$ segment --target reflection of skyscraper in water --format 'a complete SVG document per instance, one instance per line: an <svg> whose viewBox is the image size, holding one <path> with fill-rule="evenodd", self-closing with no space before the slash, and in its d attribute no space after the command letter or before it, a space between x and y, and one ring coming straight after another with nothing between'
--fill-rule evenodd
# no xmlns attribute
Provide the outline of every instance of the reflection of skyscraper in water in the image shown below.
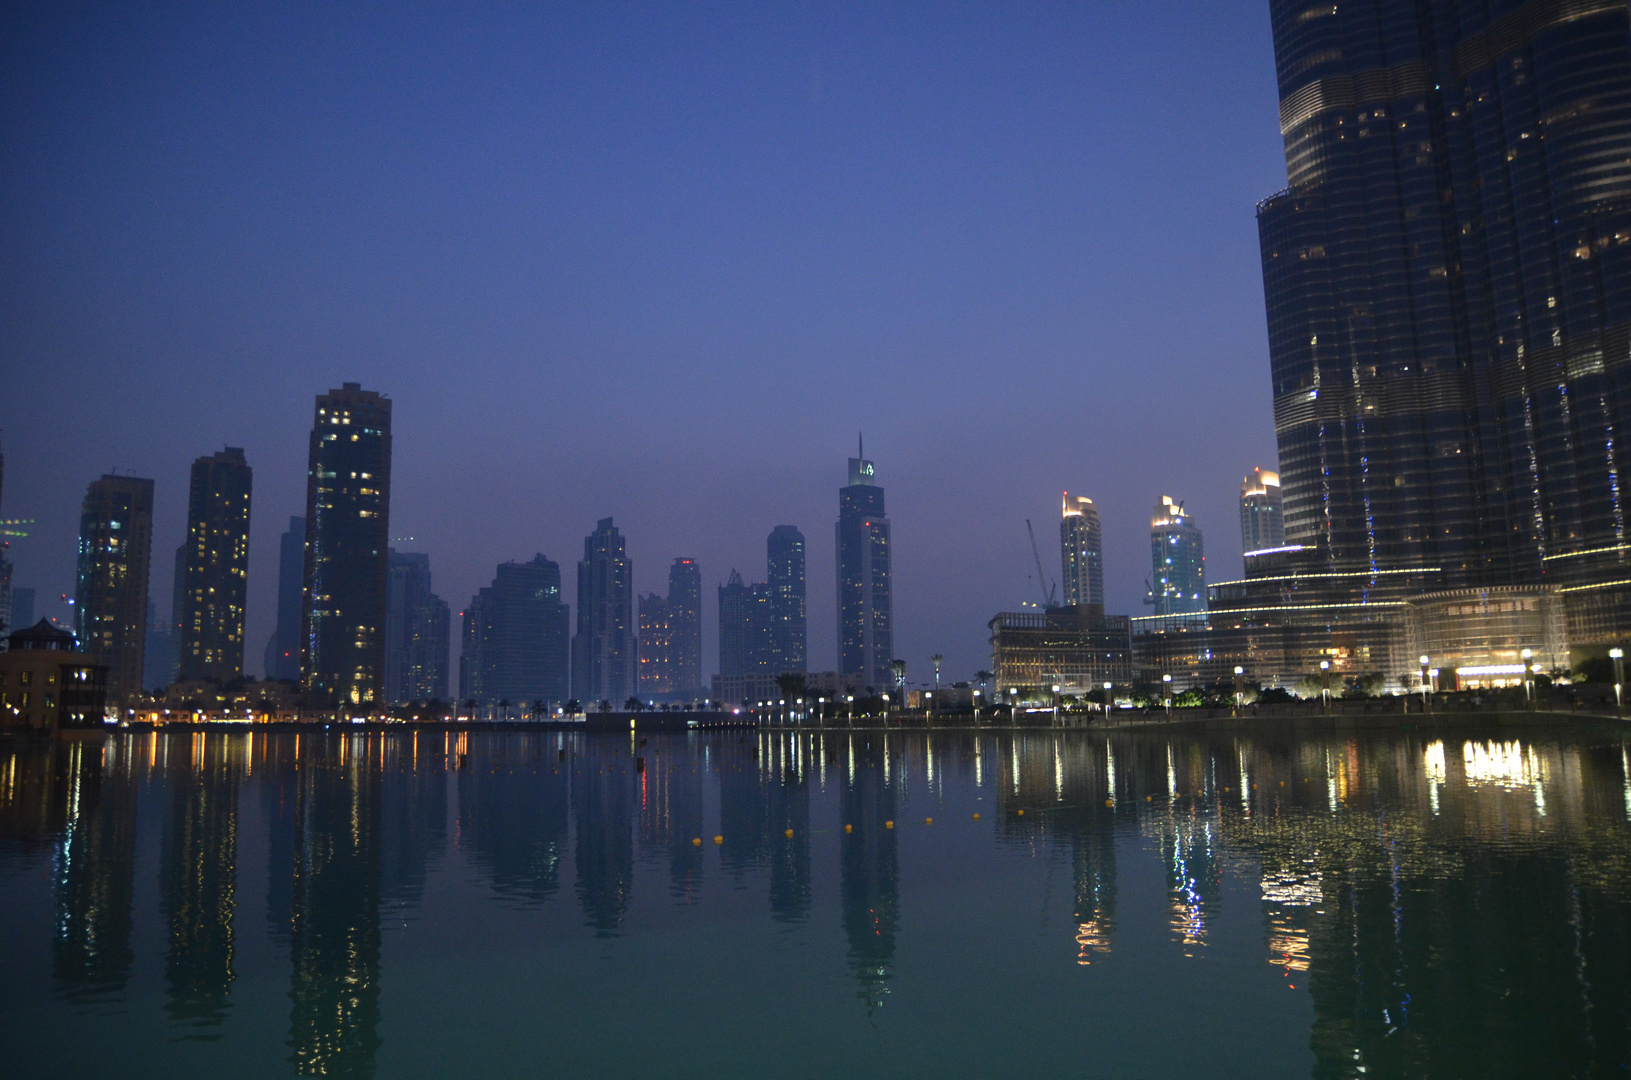
<svg viewBox="0 0 1631 1080"><path fill-rule="evenodd" d="M171 811L162 847L159 895L168 925L168 948L166 954L167 1012L173 1021L191 1023L198 1037L220 1038L219 1028L226 1019L229 989L234 977L234 926L240 784L238 770L228 758L228 741L224 736L192 735L192 761L170 775Z"/></svg>
<svg viewBox="0 0 1631 1080"><path fill-rule="evenodd" d="M63 825L54 864L55 934L53 941L53 968L64 995L72 1002L87 1002L121 990L129 979L134 957L131 942L136 836L136 787L122 758L105 765L102 748L75 741L57 750L59 777L56 787L64 806Z"/></svg>
<svg viewBox="0 0 1631 1080"><path fill-rule="evenodd" d="M430 735L418 733L386 741L379 785L381 794L380 851L380 893L382 903L400 908L418 907L422 897L429 862L444 850L446 837L447 781L440 739L436 739L436 753L429 752ZM426 744L415 754L415 744ZM411 754L414 762L410 767L407 759Z"/></svg>
<svg viewBox="0 0 1631 1080"><path fill-rule="evenodd" d="M770 904L773 917L782 922L801 922L808 918L811 904L810 815L810 794L804 773L806 735L778 733L766 742L766 800L769 830L768 843L770 855Z"/></svg>
<svg viewBox="0 0 1631 1080"><path fill-rule="evenodd" d="M720 825L723 841L720 853L723 867L740 885L751 870L764 864L770 817L757 741L725 741L716 747L718 774Z"/></svg>
<svg viewBox="0 0 1631 1080"><path fill-rule="evenodd" d="M895 817L894 791L887 781L887 744L883 735L849 735L844 752L848 754L847 775L841 791L841 816L851 831L840 833L841 917L849 947L849 958L869 1011L881 1006L891 977L898 917L898 872L895 833L885 825Z"/></svg>
<svg viewBox="0 0 1631 1080"><path fill-rule="evenodd" d="M265 740L265 756L256 762L255 784L260 790L261 811L266 821L267 839L267 867L266 924L268 934L275 943L285 947L289 944L292 916L295 857L295 815L298 798L298 773L293 762L298 736L274 736Z"/></svg>
<svg viewBox="0 0 1631 1080"><path fill-rule="evenodd" d="M1090 964L1095 957L1111 952L1116 926L1116 871L1113 810L1090 807L1086 820L1079 822L1072 835L1076 906L1078 964Z"/></svg>
<svg viewBox="0 0 1631 1080"><path fill-rule="evenodd" d="M358 735L311 741L312 766L299 769L296 795L294 870L291 904L291 1060L298 1075L373 1075L378 1046L380 953L380 776L371 763L369 741Z"/></svg>
<svg viewBox="0 0 1631 1080"><path fill-rule="evenodd" d="M616 936L627 913L632 889L633 865L633 802L630 777L633 765L615 743L588 743L571 758L573 765L571 791L576 830L575 854L578 895L588 921L599 937Z"/></svg>
<svg viewBox="0 0 1631 1080"><path fill-rule="evenodd" d="M1184 815L1174 812L1163 825L1160 838L1160 850L1168 872L1169 896L1169 924L1173 938L1181 944L1187 957L1194 954L1188 950L1206 945L1208 915L1221 894L1221 865L1214 825L1210 819Z"/></svg>
<svg viewBox="0 0 1631 1080"><path fill-rule="evenodd" d="M656 856L666 855L670 872L670 894L676 900L691 903L697 899L704 859L703 849L691 842L703 832L703 777L694 768L692 758L684 752L684 743L657 740L644 749L645 766L636 778L639 807L639 837L643 852Z"/></svg>
<svg viewBox="0 0 1631 1080"><path fill-rule="evenodd" d="M507 901L524 906L539 906L557 892L559 869L568 841L568 777L556 765L556 739L531 735L492 735L471 743L471 752L456 775L459 844L466 857L486 874L494 892ZM514 776L505 771L513 765L516 769Z"/></svg>

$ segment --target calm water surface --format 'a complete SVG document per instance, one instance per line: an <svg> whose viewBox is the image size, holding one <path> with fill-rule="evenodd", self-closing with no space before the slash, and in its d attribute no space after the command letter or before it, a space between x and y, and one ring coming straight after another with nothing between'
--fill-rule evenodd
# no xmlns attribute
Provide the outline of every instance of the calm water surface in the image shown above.
<svg viewBox="0 0 1631 1080"><path fill-rule="evenodd" d="M141 734L55 748L0 746L0 1074L20 1077L539 1076L578 1077L1408 1077L1631 1076L1631 750L1618 736L1379 734L1351 738L869 732L620 737L567 734Z"/></svg>

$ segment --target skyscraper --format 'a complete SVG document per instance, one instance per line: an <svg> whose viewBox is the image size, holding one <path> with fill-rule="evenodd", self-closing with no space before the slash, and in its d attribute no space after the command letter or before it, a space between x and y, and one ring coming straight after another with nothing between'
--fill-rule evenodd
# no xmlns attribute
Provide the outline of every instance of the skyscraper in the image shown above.
<svg viewBox="0 0 1631 1080"><path fill-rule="evenodd" d="M153 480L106 474L89 485L82 509L76 581L75 626L81 650L94 655L109 669L108 703L119 703L142 688L151 547Z"/></svg>
<svg viewBox="0 0 1631 1080"><path fill-rule="evenodd" d="M772 677L780 672L776 665L777 655L774 642L775 594L767 583L748 584L734 568L726 583L718 588L719 620L719 655L720 675L727 679L751 675Z"/></svg>
<svg viewBox="0 0 1631 1080"><path fill-rule="evenodd" d="M633 606L632 563L625 554L624 540L610 518L599 520L596 530L584 540L584 556L578 566L578 598L577 631L572 643L572 695L586 706L604 701L620 709L635 687L636 642Z"/></svg>
<svg viewBox="0 0 1631 1080"><path fill-rule="evenodd" d="M839 493L839 518L836 524L838 616L838 650L840 675L857 677L881 692L893 684L889 666L893 651L892 630L890 526L884 507L884 489L874 483L874 464L864 458L864 448L860 457L849 460L849 480Z"/></svg>
<svg viewBox="0 0 1631 1080"><path fill-rule="evenodd" d="M1284 518L1280 481L1277 473L1256 468L1243 479L1240 498L1240 514L1243 551L1249 553L1282 547L1285 543Z"/></svg>
<svg viewBox="0 0 1631 1080"><path fill-rule="evenodd" d="M1104 589L1101 521L1092 500L1085 496L1070 496L1067 491L1062 498L1062 512L1060 528L1063 587L1063 603L1068 606L1104 603Z"/></svg>
<svg viewBox="0 0 1631 1080"><path fill-rule="evenodd" d="M676 558L670 568L667 603L670 641L669 669L674 692L695 693L702 689L702 651L701 576L700 567L693 558Z"/></svg>
<svg viewBox="0 0 1631 1080"><path fill-rule="evenodd" d="M287 530L280 536L276 626L268 643L264 657L264 676L269 680L297 681L300 677L302 606L306 523L304 517L290 516Z"/></svg>
<svg viewBox="0 0 1631 1080"><path fill-rule="evenodd" d="M1306 570L1370 575L1393 570L1432 570L1439 588L1552 582L1564 587L1573 642L1615 636L1631 619L1631 544L1626 537L1621 431L1631 425L1631 397L1618 390L1631 368L1631 19L1625 4L1366 0L1312 7L1298 0L1271 2L1289 187L1258 205L1287 542L1306 546Z"/></svg>
<svg viewBox="0 0 1631 1080"><path fill-rule="evenodd" d="M174 620L166 621L158 619L154 603L149 599L147 606L147 633L144 650L143 690L152 692L165 688L175 679L175 652Z"/></svg>
<svg viewBox="0 0 1631 1080"><path fill-rule="evenodd" d="M1146 602L1154 607L1156 615L1203 613L1208 609L1204 570L1204 547L1202 534L1192 517L1185 512L1182 504L1164 495L1154 508L1151 525L1152 582Z"/></svg>
<svg viewBox="0 0 1631 1080"><path fill-rule="evenodd" d="M807 667L806 578L805 540L799 529L791 525L779 525L774 528L767 539L767 575L771 598L771 633L772 663L778 672L805 672Z"/></svg>
<svg viewBox="0 0 1631 1080"><path fill-rule="evenodd" d="M245 602L247 582L252 475L241 448L229 447L213 455L198 458L192 466L189 494L188 533L180 568L183 578L176 592L182 606L173 615L182 632L177 640L177 678L181 681L206 680L222 684L243 676Z"/></svg>
<svg viewBox="0 0 1631 1080"><path fill-rule="evenodd" d="M665 597L654 593L638 597L638 690L640 695L667 694L674 690L674 681L670 672L672 656L672 628L669 608Z"/></svg>
<svg viewBox="0 0 1631 1080"><path fill-rule="evenodd" d="M447 603L433 593L428 555L420 553L401 553L391 549L388 556L385 662L385 696L387 703L396 704L417 701L447 701L448 689L450 612Z"/></svg>
<svg viewBox="0 0 1631 1080"><path fill-rule="evenodd" d="M559 565L538 553L527 563L508 562L498 566L492 585L481 590L471 604L465 631L465 655L460 662L467 685L460 693L484 706L506 702L518 708L565 703L569 696L570 622L568 607L561 598L561 575Z"/></svg>
<svg viewBox="0 0 1631 1080"><path fill-rule="evenodd" d="M376 392L364 391L356 382L318 397L309 448L301 655L302 688L315 700L371 709L383 703L384 645L391 452L391 401Z"/></svg>

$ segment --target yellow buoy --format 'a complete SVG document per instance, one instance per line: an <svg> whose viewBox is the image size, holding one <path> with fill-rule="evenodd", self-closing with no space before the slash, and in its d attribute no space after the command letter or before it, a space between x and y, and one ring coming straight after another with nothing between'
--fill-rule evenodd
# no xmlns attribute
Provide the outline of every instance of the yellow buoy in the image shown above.
<svg viewBox="0 0 1631 1080"><path fill-rule="evenodd" d="M894 825L894 820L886 820L884 824L886 829L893 829Z"/></svg>
<svg viewBox="0 0 1631 1080"><path fill-rule="evenodd" d="M1023 808L1017 810L1017 815L1023 816L1025 812Z"/></svg>
<svg viewBox="0 0 1631 1080"><path fill-rule="evenodd" d="M792 838L794 834L794 830L790 828L786 829L784 835L788 838Z"/></svg>
<svg viewBox="0 0 1631 1080"><path fill-rule="evenodd" d="M980 814L976 811L973 815L973 820L980 820Z"/></svg>
<svg viewBox="0 0 1631 1080"><path fill-rule="evenodd" d="M1113 808L1115 802L1111 799L1105 799L1105 806Z"/></svg>
<svg viewBox="0 0 1631 1080"><path fill-rule="evenodd" d="M925 817L925 825L933 825L933 817Z"/></svg>
<svg viewBox="0 0 1631 1080"><path fill-rule="evenodd" d="M722 845L723 841L723 835L715 835L713 838L713 842L717 845Z"/></svg>
<svg viewBox="0 0 1631 1080"><path fill-rule="evenodd" d="M844 824L844 832L847 834L853 832L853 826L850 824Z"/></svg>
<svg viewBox="0 0 1631 1080"><path fill-rule="evenodd" d="M692 840L693 846L701 846L702 842L702 838L697 837Z"/></svg>
<svg viewBox="0 0 1631 1080"><path fill-rule="evenodd" d="M1152 796L1148 795L1146 795L1146 800L1147 802L1152 801Z"/></svg>

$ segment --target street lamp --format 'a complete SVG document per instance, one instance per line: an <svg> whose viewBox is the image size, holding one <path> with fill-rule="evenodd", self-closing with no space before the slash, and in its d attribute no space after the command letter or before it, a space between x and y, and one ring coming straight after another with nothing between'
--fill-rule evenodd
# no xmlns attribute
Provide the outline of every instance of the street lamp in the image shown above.
<svg viewBox="0 0 1631 1080"><path fill-rule="evenodd" d="M1623 711L1623 684L1624 680L1623 669L1624 650L1618 646L1610 649L1608 655L1614 661L1615 677L1616 707L1617 712Z"/></svg>
<svg viewBox="0 0 1631 1080"><path fill-rule="evenodd" d="M1113 683L1109 681L1103 682L1104 698L1105 696L1104 706L1107 722L1108 720L1113 700Z"/></svg>
<svg viewBox="0 0 1631 1080"><path fill-rule="evenodd" d="M1430 711L1429 686L1428 670L1430 661L1429 655L1423 654L1419 658L1421 673L1421 689L1424 713Z"/></svg>
<svg viewBox="0 0 1631 1080"><path fill-rule="evenodd" d="M1243 693L1242 678L1245 669L1241 666L1235 666L1234 671L1236 706L1236 715L1243 706Z"/></svg>
<svg viewBox="0 0 1631 1080"><path fill-rule="evenodd" d="M1321 678L1322 702L1322 708L1325 712L1329 712L1329 689L1328 680L1330 667L1330 663L1327 659L1320 662Z"/></svg>
<svg viewBox="0 0 1631 1080"><path fill-rule="evenodd" d="M1058 683L1052 686L1053 702L1053 722L1054 726L1058 726L1059 722L1060 708L1060 696L1061 687Z"/></svg>
<svg viewBox="0 0 1631 1080"><path fill-rule="evenodd" d="M1521 651L1520 655L1523 661L1524 671L1524 680L1526 699L1532 709L1535 705L1535 695L1533 689L1533 653L1531 649L1526 648Z"/></svg>
<svg viewBox="0 0 1631 1080"><path fill-rule="evenodd" d="M1167 714L1170 719L1172 708L1172 676L1166 673L1163 677L1163 686L1166 710Z"/></svg>

